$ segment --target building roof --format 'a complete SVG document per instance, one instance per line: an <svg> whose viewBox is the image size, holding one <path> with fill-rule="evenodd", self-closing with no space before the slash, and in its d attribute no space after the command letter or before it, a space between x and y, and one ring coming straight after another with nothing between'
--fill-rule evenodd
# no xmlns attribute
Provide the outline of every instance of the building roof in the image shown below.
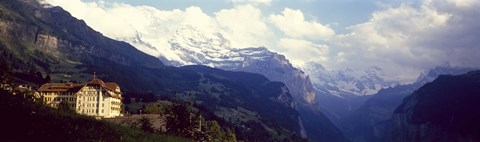
<svg viewBox="0 0 480 142"><path fill-rule="evenodd" d="M105 86L105 83L101 80L99 79L94 76L94 78L86 84L91 85L98 85Z"/></svg>
<svg viewBox="0 0 480 142"><path fill-rule="evenodd" d="M43 84L38 90L40 92L77 92L86 84L80 83L45 83L47 84Z"/></svg>
<svg viewBox="0 0 480 142"><path fill-rule="evenodd" d="M109 88L110 89L114 90L120 87L119 86L117 83L113 82L107 82L106 84L105 82L105 87Z"/></svg>
<svg viewBox="0 0 480 142"><path fill-rule="evenodd" d="M119 86L117 83L113 82L106 82L106 83L99 79L94 75L93 79L90 81L86 83L47 83L42 85L38 90L40 92L71 92L75 93L79 91L82 88L87 85L97 85L102 87L106 89L119 94L110 94L112 97L118 98L122 98L121 97L120 95L117 95L122 93L118 91L115 90L120 87Z"/></svg>

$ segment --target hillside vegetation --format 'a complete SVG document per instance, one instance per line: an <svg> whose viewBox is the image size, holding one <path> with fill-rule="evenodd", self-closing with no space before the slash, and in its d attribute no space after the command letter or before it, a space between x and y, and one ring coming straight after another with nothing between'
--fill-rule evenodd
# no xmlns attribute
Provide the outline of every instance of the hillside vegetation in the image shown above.
<svg viewBox="0 0 480 142"><path fill-rule="evenodd" d="M4 90L0 90L0 112L3 112L2 119L2 141L29 141L33 140L38 141L161 141L165 142L170 141L189 141L188 139L172 136L161 135L143 131L139 129L122 126L99 120L97 120L91 117L82 116L68 110L55 109L45 106L37 101L35 102L30 99L24 98L23 95L13 95L9 92Z"/></svg>

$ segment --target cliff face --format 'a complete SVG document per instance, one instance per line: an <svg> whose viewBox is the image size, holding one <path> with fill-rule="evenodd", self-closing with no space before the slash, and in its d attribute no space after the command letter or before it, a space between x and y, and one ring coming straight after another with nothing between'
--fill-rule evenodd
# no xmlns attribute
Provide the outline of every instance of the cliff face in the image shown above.
<svg viewBox="0 0 480 142"><path fill-rule="evenodd" d="M0 19L0 38L13 41L18 44L22 44L25 46L30 46L35 48L35 52L41 52L41 53L55 56L59 58L77 59L81 57L80 55L84 54L87 52L86 48L81 46L79 47L74 47L69 41L60 39L56 36L45 32L40 27L26 24L24 23L20 23L9 21L4 19ZM7 47L15 47L13 46L4 46ZM28 54L27 52L22 55ZM14 48L9 50L15 50ZM70 54L74 52L76 54Z"/></svg>
<svg viewBox="0 0 480 142"><path fill-rule="evenodd" d="M404 99L403 103L396 109L392 117L391 123L392 127L387 136L389 141L476 141L480 141L480 124L480 112L478 109L480 106L480 82L480 71L475 71L463 75L453 76L444 75L439 77L434 81L425 85L411 95Z"/></svg>
<svg viewBox="0 0 480 142"><path fill-rule="evenodd" d="M302 71L292 66L286 58L282 55L269 51L265 48L248 48L244 49L240 49L240 52L250 50L257 50L264 53L262 60L251 58L247 55L241 66L233 69L234 70L249 72L258 73L264 75L268 78L277 81L285 82L294 96L295 101L298 104L306 103L309 104L316 104L316 94L309 77Z"/></svg>
<svg viewBox="0 0 480 142"><path fill-rule="evenodd" d="M134 48L129 48L130 45L110 39L95 31L89 27L82 21L74 18L69 13L58 7L52 7L44 8L48 5L43 5L34 0L27 0L19 1L7 0L2 2L6 7L15 7L17 11L12 11L6 8L1 8L0 10L4 13L1 17L0 22L0 33L4 40L12 41L12 43L20 44L25 47L33 47L39 51L49 55L53 55L59 58L66 58L70 60L78 60L90 63L94 63L94 57L105 58L111 61L125 65L154 66L162 66L161 62L154 58L149 56L145 56L140 52ZM137 55L132 57L130 54ZM117 54L112 54L114 52Z"/></svg>

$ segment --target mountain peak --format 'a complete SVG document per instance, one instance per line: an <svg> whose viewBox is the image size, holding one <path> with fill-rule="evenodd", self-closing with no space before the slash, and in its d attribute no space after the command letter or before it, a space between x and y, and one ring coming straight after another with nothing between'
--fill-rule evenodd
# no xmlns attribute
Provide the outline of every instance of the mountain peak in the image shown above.
<svg viewBox="0 0 480 142"><path fill-rule="evenodd" d="M349 68L342 70L328 70L324 68L321 64L315 63L308 63L309 66L306 66L305 70L308 74L312 76L312 80L313 84L318 90L322 92L326 92L335 96L342 97L353 95L355 96L372 95L378 92L380 89L394 86L400 83L391 81L384 79L383 71L381 68L373 66L367 69L363 74L357 75L353 70Z"/></svg>
<svg viewBox="0 0 480 142"><path fill-rule="evenodd" d="M202 32L198 29L190 25L186 25L176 30L175 34L170 38L169 43L184 43L189 45L189 47L200 48L207 48L221 50L227 49L231 49L231 45L229 40L224 37L220 32Z"/></svg>
<svg viewBox="0 0 480 142"><path fill-rule="evenodd" d="M478 70L474 68L462 67L460 67L448 65L445 66L438 66L431 69L427 71L421 73L417 79L416 83L424 84L432 81L438 77L440 75L447 75L445 74L452 75L457 75L469 72L469 71Z"/></svg>

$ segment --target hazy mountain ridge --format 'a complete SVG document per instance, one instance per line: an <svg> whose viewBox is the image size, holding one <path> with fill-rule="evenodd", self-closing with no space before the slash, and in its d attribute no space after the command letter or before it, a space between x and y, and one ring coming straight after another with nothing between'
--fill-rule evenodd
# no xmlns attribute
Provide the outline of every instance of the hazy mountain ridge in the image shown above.
<svg viewBox="0 0 480 142"><path fill-rule="evenodd" d="M343 97L352 95L357 96L372 95L376 93L381 89L395 86L401 83L394 81L386 81L382 75L382 69L377 67L372 67L368 70L366 70L364 74L357 78L358 75L354 75L352 69L348 69L336 71L329 70L325 68L320 64L316 63L309 63L305 66L304 70L313 78L312 82L316 89L322 92L334 95L339 97Z"/></svg>
<svg viewBox="0 0 480 142"><path fill-rule="evenodd" d="M394 87L382 89L370 98L364 103L351 115L341 120L342 124L338 127L353 141L384 141L385 136L388 129L388 122L396 108L401 104L403 99L427 83L432 81L441 75L456 75L463 74L476 69L472 68L445 66L439 66L423 73L418 77L417 81L411 84L403 85L399 85Z"/></svg>
<svg viewBox="0 0 480 142"><path fill-rule="evenodd" d="M382 69L376 67L372 67L368 70L360 77L356 74L354 74L352 69L348 69L337 71L329 70L317 63L308 63L304 68L305 72L311 76L313 85L317 92L317 104L333 123L340 127L344 123L340 120L350 115L361 106L364 102L381 89L395 86L399 84L398 82L385 80L382 74Z"/></svg>
<svg viewBox="0 0 480 142"><path fill-rule="evenodd" d="M392 128L389 132L387 138L390 141L436 141L440 140L445 141L476 141L480 140L478 133L480 132L478 119L480 118L480 111L473 108L479 108L480 92L480 71L473 71L466 74L454 76L450 75L441 75L432 82L425 85L411 95L405 98L400 106L395 111L392 117Z"/></svg>

